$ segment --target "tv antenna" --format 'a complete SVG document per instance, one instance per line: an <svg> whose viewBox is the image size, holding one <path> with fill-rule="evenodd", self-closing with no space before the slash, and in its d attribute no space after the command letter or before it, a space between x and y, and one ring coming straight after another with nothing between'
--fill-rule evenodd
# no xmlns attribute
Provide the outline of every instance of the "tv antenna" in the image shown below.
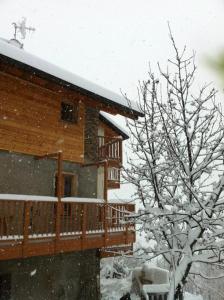
<svg viewBox="0 0 224 300"><path fill-rule="evenodd" d="M14 27L14 39L17 40L18 31L20 34L22 39L25 39L27 31L33 31L33 33L36 29L34 27L30 27L26 26L26 19L27 18L23 17L21 22L13 22L12 24Z"/></svg>

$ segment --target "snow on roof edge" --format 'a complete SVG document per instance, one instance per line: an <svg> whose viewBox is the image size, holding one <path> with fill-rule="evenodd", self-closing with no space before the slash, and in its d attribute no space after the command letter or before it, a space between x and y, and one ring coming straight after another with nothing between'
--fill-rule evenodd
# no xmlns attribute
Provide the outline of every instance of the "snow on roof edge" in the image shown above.
<svg viewBox="0 0 224 300"><path fill-rule="evenodd" d="M116 122L110 117L108 113L101 111L100 112L100 116L102 116L104 118L115 127L119 130L118 131L122 132L126 140L127 139L130 137L128 132L124 129Z"/></svg>
<svg viewBox="0 0 224 300"><path fill-rule="evenodd" d="M68 82L70 84L90 92L100 97L104 98L113 103L124 107L129 110L131 110L139 115L143 115L139 108L136 102L130 102L123 96L117 94L100 86L89 81L73 73L63 69L51 63L27 52L14 46L7 43L4 39L0 39L0 54L7 57L46 73L64 81Z"/></svg>

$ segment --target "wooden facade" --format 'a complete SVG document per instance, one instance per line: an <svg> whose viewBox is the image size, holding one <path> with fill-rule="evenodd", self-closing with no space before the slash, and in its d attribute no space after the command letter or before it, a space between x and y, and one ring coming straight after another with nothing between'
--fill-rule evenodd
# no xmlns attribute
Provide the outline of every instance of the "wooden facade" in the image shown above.
<svg viewBox="0 0 224 300"><path fill-rule="evenodd" d="M47 153L54 153L59 151L63 152L65 160L80 163L84 163L84 137L85 109L84 104L76 97L70 97L65 93L56 93L50 90L39 87L29 82L24 81L6 74L0 72L0 100L1 98L0 113L1 116L0 121L0 149L4 150L8 150L20 153L35 155L44 155ZM78 108L78 119L77 124L61 121L61 101L72 101Z"/></svg>
<svg viewBox="0 0 224 300"><path fill-rule="evenodd" d="M124 223L129 213L134 211L134 205L122 204L109 204L107 200L107 189L120 188L120 170L122 163L122 144L123 138L114 127L102 121L99 116L100 110L115 114L119 113L137 119L138 113L129 111L130 109L118 104L112 104L110 100L98 95L75 86L23 63L0 54L0 151L5 152L29 155L33 159L44 157L58 159L53 181L57 181L56 200L52 201L42 201L42 198L34 200L0 198L0 260L46 255L89 249L96 249L126 245L130 248L135 240L134 226L128 222ZM86 202L80 202L62 200L64 187L63 170L63 160L82 167L91 166L100 167L104 169L102 176L104 184L103 193L104 203L96 203L90 199ZM69 118L66 122L62 114L62 104L72 105L76 111L76 120ZM88 116L88 125L91 130L87 131L87 112L90 107L98 119L94 118L94 122L99 122L92 127L91 113ZM93 160L89 162L86 140L87 140L96 156ZM103 136L97 136L97 126L102 127L104 132ZM99 139L92 144L91 138ZM76 177L78 183L77 174L71 174ZM2 195L5 191L0 191ZM73 192L75 196L77 191Z"/></svg>

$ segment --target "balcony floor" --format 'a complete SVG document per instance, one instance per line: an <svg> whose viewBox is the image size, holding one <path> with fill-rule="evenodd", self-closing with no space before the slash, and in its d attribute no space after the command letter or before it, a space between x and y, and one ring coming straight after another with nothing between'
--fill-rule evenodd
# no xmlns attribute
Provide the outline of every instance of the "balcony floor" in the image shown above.
<svg viewBox="0 0 224 300"><path fill-rule="evenodd" d="M7 239L1 238L0 243L0 260L4 260L20 258L25 258L34 256L49 255L54 255L60 253L77 251L91 249L104 248L122 244L131 245L135 240L135 232L130 232L127 234L123 232L111 232L107 234L107 238L105 238L105 234L100 233L96 233L86 234L85 239L80 235L75 235L61 236L59 240L56 241L54 237L30 237L29 241L25 244L23 241L23 236L19 237L19 239L16 237L7 237Z"/></svg>

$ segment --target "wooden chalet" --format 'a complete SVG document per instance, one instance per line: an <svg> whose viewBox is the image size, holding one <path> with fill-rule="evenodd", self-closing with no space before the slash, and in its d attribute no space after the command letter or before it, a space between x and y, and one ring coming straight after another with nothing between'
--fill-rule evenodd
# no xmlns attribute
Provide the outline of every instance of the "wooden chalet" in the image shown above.
<svg viewBox="0 0 224 300"><path fill-rule="evenodd" d="M8 42L0 40L0 299L7 289L1 288L1 274L4 280L4 274L8 272L8 265L15 261L37 257L48 256L92 250L96 251L111 248L131 249L135 238L134 227L125 218L129 213L134 211L134 204L113 202L108 201L108 189L120 188L120 169L122 165L122 142L129 137L113 120L113 115L119 114L132 118L138 118L142 114L133 103L127 103L126 99L34 56ZM88 299L80 294L76 299ZM13 299L26 299L21 295ZM50 299L60 299L53 295ZM28 299L43 299L34 297Z"/></svg>

